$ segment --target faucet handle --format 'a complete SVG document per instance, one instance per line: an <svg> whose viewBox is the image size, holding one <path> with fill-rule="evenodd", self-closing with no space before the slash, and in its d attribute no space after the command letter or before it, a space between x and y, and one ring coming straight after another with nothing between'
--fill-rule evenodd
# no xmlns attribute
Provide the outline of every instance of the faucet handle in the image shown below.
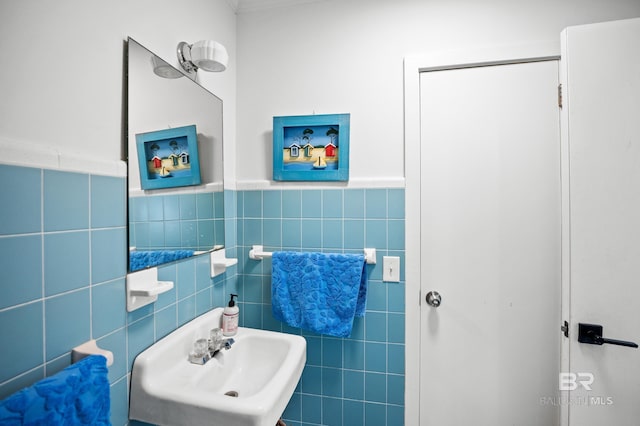
<svg viewBox="0 0 640 426"><path fill-rule="evenodd" d="M224 344L222 329L218 328L214 328L210 330L209 349L212 355L216 352L219 351Z"/></svg>
<svg viewBox="0 0 640 426"><path fill-rule="evenodd" d="M207 339L202 338L196 340L193 345L193 351L189 353L189 361L192 363L203 365L210 359L210 355L208 351Z"/></svg>
<svg viewBox="0 0 640 426"><path fill-rule="evenodd" d="M214 344L219 341L222 340L223 335L222 330L221 328L214 328L210 330L210 342Z"/></svg>
<svg viewBox="0 0 640 426"><path fill-rule="evenodd" d="M196 357L200 357L205 355L207 350L207 340L203 338L200 338L195 341L193 345L193 353Z"/></svg>

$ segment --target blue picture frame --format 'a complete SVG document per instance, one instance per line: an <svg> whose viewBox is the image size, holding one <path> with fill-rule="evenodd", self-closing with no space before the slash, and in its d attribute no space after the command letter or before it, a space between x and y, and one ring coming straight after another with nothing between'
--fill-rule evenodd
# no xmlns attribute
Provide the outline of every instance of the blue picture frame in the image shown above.
<svg viewBox="0 0 640 426"><path fill-rule="evenodd" d="M349 148L350 114L345 114L334 114L295 116L277 116L273 118L273 179L277 181L349 181Z"/></svg>
<svg viewBox="0 0 640 426"><path fill-rule="evenodd" d="M201 183L200 169L198 153L196 128L195 124L181 127L135 134L141 184L143 190L197 185Z"/></svg>

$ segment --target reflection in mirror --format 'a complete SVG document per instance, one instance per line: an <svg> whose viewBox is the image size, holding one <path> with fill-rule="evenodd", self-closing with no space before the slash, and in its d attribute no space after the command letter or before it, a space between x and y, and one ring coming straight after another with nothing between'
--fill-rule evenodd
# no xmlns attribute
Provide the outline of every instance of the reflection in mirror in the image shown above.
<svg viewBox="0 0 640 426"><path fill-rule="evenodd" d="M187 257L224 248L224 235L222 109L222 100L211 93L129 37L128 44L128 162L130 272ZM199 185L147 190L142 190L136 141L136 134L152 132L195 125L201 181ZM176 160L168 157L155 159L162 164ZM172 179L158 175L158 179Z"/></svg>

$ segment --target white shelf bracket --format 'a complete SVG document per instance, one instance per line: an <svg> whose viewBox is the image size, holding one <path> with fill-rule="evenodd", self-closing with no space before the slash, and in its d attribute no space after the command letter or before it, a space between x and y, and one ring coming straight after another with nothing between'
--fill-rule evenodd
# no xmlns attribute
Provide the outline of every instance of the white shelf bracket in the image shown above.
<svg viewBox="0 0 640 426"><path fill-rule="evenodd" d="M211 274L210 274L212 278L221 274L225 272L227 267L233 266L238 263L238 259L232 258L227 258L226 255L225 249L222 249L211 252L210 256L211 270Z"/></svg>
<svg viewBox="0 0 640 426"><path fill-rule="evenodd" d="M127 307L127 311L131 312L156 301L159 294L169 291L173 288L174 283L170 281L158 281L157 274L157 267L147 269L127 274L126 281Z"/></svg>

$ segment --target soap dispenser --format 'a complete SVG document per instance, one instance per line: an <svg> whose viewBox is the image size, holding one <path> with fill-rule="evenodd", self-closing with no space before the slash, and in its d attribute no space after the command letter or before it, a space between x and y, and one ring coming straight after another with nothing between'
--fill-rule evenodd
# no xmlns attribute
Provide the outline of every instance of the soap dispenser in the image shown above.
<svg viewBox="0 0 640 426"><path fill-rule="evenodd" d="M224 336L232 336L237 333L239 313L239 309L236 305L236 301L235 303L234 298L239 296L236 294L230 294L230 299L228 303L227 307L224 308L222 320L222 327Z"/></svg>

